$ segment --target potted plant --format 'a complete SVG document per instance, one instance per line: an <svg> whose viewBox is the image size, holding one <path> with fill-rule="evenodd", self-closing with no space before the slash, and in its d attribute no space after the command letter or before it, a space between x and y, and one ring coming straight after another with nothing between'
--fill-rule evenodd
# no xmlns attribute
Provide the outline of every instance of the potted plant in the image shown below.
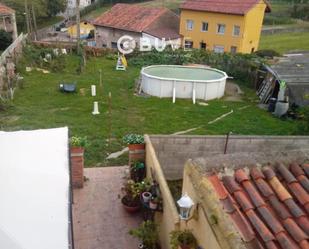
<svg viewBox="0 0 309 249"><path fill-rule="evenodd" d="M176 249L179 247L182 249L195 249L197 246L197 241L193 234L192 234L191 230L185 230L181 231L179 230L175 230L170 233L170 244L172 248L172 249Z"/></svg>
<svg viewBox="0 0 309 249"><path fill-rule="evenodd" d="M152 196L150 201L149 204L149 208L153 210L157 210L160 199L159 201L159 197L155 196Z"/></svg>
<svg viewBox="0 0 309 249"><path fill-rule="evenodd" d="M145 177L146 172L145 167L145 166L144 162L136 162L131 166L130 171L131 179L133 179L135 181L142 181Z"/></svg>
<svg viewBox="0 0 309 249"><path fill-rule="evenodd" d="M133 213L139 210L140 208L140 197L143 192L149 191L149 190L151 186L150 182L146 179L144 181L140 182L136 182L132 180L127 181L122 189L125 193L125 195L121 200L122 203L124 207L128 212Z"/></svg>
<svg viewBox="0 0 309 249"><path fill-rule="evenodd" d="M71 153L84 153L84 149L88 144L87 137L72 136L70 139L71 151Z"/></svg>
<svg viewBox="0 0 309 249"><path fill-rule="evenodd" d="M130 151L139 150L144 150L145 148L144 136L143 135L135 134L128 134L123 137L123 142L128 145L128 147Z"/></svg>
<svg viewBox="0 0 309 249"><path fill-rule="evenodd" d="M138 247L140 248L147 249L155 249L159 248L158 243L158 226L153 221L147 220L149 221L144 221L138 228L130 230L129 233L131 235L141 240L142 244Z"/></svg>

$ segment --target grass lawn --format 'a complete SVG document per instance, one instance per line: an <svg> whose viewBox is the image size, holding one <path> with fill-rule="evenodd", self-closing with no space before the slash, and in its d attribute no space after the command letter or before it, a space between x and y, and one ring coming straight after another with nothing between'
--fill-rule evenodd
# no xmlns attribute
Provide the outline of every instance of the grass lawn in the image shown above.
<svg viewBox="0 0 309 249"><path fill-rule="evenodd" d="M300 32L296 33L286 33L270 35L263 35L261 38L259 49L273 49L281 53L284 53L293 50L297 51L305 50L309 50L309 32Z"/></svg>
<svg viewBox="0 0 309 249"><path fill-rule="evenodd" d="M106 161L106 157L109 153L117 151L123 148L121 139L123 135L133 132L143 134L169 134L197 127L201 127L190 134L225 134L230 131L236 134L250 134L287 135L295 132L297 123L293 121L285 121L275 118L270 114L256 107L256 101L254 93L246 89L246 97L244 102L229 102L222 100L209 101L207 106L195 105L189 100L177 100L176 104L172 104L172 99L161 99L153 97L138 97L134 95L134 82L139 75L140 69L132 66L125 72L115 70L116 61L104 58L92 58L87 63L87 67L83 74L79 75L75 72L79 64L79 57L68 55L66 59L66 66L63 73L44 74L36 71L22 73L25 79L24 88L17 91L11 107L6 112L0 112L0 130L11 130L47 128L66 126L70 127L71 135L87 136L91 144L87 149L86 156L86 166L124 165L127 161L127 154L113 161ZM63 94L58 91L58 86L61 81L66 82L77 81L79 92L75 94ZM103 70L103 89L98 89L99 93L97 97L90 97L90 85L99 83L99 69ZM212 120L234 109L233 114L209 126L207 123ZM99 101L101 115L92 116L93 101ZM112 92L112 113L111 118L108 112L108 92ZM111 145L108 143L109 133L112 137ZM242 109L245 105L249 108Z"/></svg>

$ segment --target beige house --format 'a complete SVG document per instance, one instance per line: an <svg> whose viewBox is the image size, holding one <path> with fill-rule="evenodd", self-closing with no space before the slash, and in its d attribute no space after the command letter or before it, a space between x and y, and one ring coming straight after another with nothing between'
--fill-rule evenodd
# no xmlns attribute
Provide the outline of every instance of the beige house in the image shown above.
<svg viewBox="0 0 309 249"><path fill-rule="evenodd" d="M160 187L163 204L163 212L157 212L155 218L160 227L160 240L162 248L171 249L169 233L175 230L191 229L197 240L200 248L207 249L288 249L303 249L308 248L309 218L309 199L308 195L309 187L309 150L308 137L287 137L241 136L145 136L147 175L157 181ZM169 187L170 181L182 179L182 195L187 194L192 200L194 204L190 211L190 217L186 220L180 219L179 212L172 193Z"/></svg>
<svg viewBox="0 0 309 249"><path fill-rule="evenodd" d="M7 32L11 33L12 35L13 40L14 40L18 37L16 20L15 11L7 6L1 3L0 4L0 29L4 30Z"/></svg>
<svg viewBox="0 0 309 249"><path fill-rule="evenodd" d="M138 46L140 42L140 38L146 38L150 40L153 46L156 38L161 39L165 38L168 41L176 40L180 37L179 32L179 17L173 12L166 8L158 7L146 7L134 4L115 4L111 10L104 13L96 19L94 20L93 24L96 28L96 35L95 35L97 47L117 48L117 41L123 36L129 36L133 38Z"/></svg>

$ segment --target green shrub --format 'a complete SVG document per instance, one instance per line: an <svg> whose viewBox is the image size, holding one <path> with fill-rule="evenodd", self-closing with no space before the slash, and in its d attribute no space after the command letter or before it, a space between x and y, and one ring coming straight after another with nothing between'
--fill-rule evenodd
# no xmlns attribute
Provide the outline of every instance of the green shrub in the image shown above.
<svg viewBox="0 0 309 249"><path fill-rule="evenodd" d="M72 136L70 139L70 145L73 147L87 147L89 144L87 138L87 137Z"/></svg>
<svg viewBox="0 0 309 249"><path fill-rule="evenodd" d="M180 245L184 245L189 246L192 248L196 248L197 246L197 241L193 234L191 230L185 230L181 231L179 230L175 230L170 233L170 243L172 247L172 249L177 249Z"/></svg>
<svg viewBox="0 0 309 249"><path fill-rule="evenodd" d="M143 144L144 142L144 137L143 135L135 134L128 134L123 137L123 142L126 144Z"/></svg>
<svg viewBox="0 0 309 249"><path fill-rule="evenodd" d="M300 122L299 122L297 134L305 135L309 135L309 106L301 108L299 111L298 111L301 118Z"/></svg>
<svg viewBox="0 0 309 249"><path fill-rule="evenodd" d="M174 51L171 49L167 49L162 52L159 52L154 50L151 52L136 52L132 54L128 57L130 64L138 66L143 66L163 64L170 65L179 65L192 63L195 64L201 64L208 65L215 68L225 71L228 75L233 77L237 80L240 80L244 82L250 82L253 77L255 72L265 60L255 54L237 54L225 53L221 54L212 52L213 51L205 50L194 49L190 51L184 51L183 49L179 49Z"/></svg>
<svg viewBox="0 0 309 249"><path fill-rule="evenodd" d="M12 42L12 35L9 33L3 30L0 30L0 50L5 50Z"/></svg>
<svg viewBox="0 0 309 249"><path fill-rule="evenodd" d="M152 221L148 220L149 221L144 221L138 228L130 230L129 233L131 235L141 240L145 248L150 249L156 249L157 247L157 243L159 238L158 235L158 227L156 223Z"/></svg>
<svg viewBox="0 0 309 249"><path fill-rule="evenodd" d="M266 58L264 57L268 58L272 58L276 56L280 56L280 52L279 54L277 51L270 49L265 49L263 50L259 50L255 52L255 54L261 57Z"/></svg>

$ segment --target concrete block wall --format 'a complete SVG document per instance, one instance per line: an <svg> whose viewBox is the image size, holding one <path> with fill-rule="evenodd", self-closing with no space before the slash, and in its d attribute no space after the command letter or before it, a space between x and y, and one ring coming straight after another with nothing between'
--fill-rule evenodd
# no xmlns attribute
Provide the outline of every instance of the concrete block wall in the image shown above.
<svg viewBox="0 0 309 249"><path fill-rule="evenodd" d="M187 160L190 159L219 155L223 155L226 141L226 136L174 136L154 135L150 135L150 139L165 175L168 180L182 179L184 166ZM277 152L299 150L309 149L309 136L233 136L235 135L229 137L227 149L227 154L242 153L265 152L271 152L269 151Z"/></svg>

